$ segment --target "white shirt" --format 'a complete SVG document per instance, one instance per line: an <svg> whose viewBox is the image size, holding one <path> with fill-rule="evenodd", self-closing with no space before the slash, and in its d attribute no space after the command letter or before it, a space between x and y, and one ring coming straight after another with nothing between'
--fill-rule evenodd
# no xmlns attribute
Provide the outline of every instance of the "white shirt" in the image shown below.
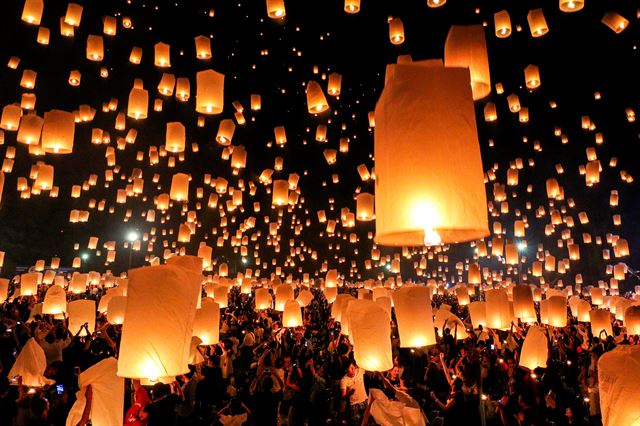
<svg viewBox="0 0 640 426"><path fill-rule="evenodd" d="M346 375L341 379L340 384L341 391L348 391L352 389L356 390L349 396L349 401L351 405L358 404L362 403L368 399L364 384L364 372L361 368L357 368L354 377L350 377Z"/></svg>

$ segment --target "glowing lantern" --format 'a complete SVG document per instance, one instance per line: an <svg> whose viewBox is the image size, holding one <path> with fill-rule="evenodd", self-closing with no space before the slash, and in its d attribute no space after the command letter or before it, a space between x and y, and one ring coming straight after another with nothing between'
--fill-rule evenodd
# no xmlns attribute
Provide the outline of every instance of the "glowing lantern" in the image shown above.
<svg viewBox="0 0 640 426"><path fill-rule="evenodd" d="M306 92L307 100L308 112L312 114L316 114L321 113L329 109L327 101L321 87L317 82L313 81L309 81L307 85Z"/></svg>
<svg viewBox="0 0 640 426"><path fill-rule="evenodd" d="M533 295L531 287L524 285L518 285L513 288L513 304L514 316L524 322L530 323L538 321L534 306Z"/></svg>
<svg viewBox="0 0 640 426"><path fill-rule="evenodd" d="M37 295L38 279L41 274L33 272L31 273L25 273L20 276L20 296L32 296Z"/></svg>
<svg viewBox="0 0 640 426"><path fill-rule="evenodd" d="M507 292L503 289L490 289L485 292L486 306L486 326L490 328L499 329L506 329L510 327L511 323L510 307Z"/></svg>
<svg viewBox="0 0 640 426"><path fill-rule="evenodd" d="M549 31L544 14L542 9L534 9L529 11L527 15L527 19L530 29L530 31L533 37L540 37L544 35Z"/></svg>
<svg viewBox="0 0 640 426"><path fill-rule="evenodd" d="M506 10L502 10L494 14L494 21L495 31L496 37L501 38L506 38L510 36L512 31L510 17Z"/></svg>
<svg viewBox="0 0 640 426"><path fill-rule="evenodd" d="M591 331L593 336L602 338L603 339L609 336L613 336L613 333L611 323L611 315L609 310L603 309L592 309L589 313L589 319L591 323Z"/></svg>
<svg viewBox="0 0 640 426"><path fill-rule="evenodd" d="M197 73L196 76L197 87L196 92L196 112L203 114L218 114L223 111L224 95L224 75L212 70L205 70Z"/></svg>
<svg viewBox="0 0 640 426"><path fill-rule="evenodd" d="M620 15L614 12L606 12L601 21L604 24L617 34L621 33L623 31L628 27L629 21Z"/></svg>
<svg viewBox="0 0 640 426"><path fill-rule="evenodd" d="M73 143L75 131L75 122L73 113L57 110L52 110L44 114L44 120L41 138L41 143L43 151L47 153L62 154L68 154L72 152L73 148Z"/></svg>
<svg viewBox="0 0 640 426"><path fill-rule="evenodd" d="M66 300L66 291L61 287L56 285L50 287L47 291L45 295L42 307L42 313L55 315L60 314L66 312L67 303Z"/></svg>
<svg viewBox="0 0 640 426"><path fill-rule="evenodd" d="M519 366L527 368L532 371L538 368L546 368L548 356L548 342L544 328L538 326L532 325L529 329L523 344L518 364Z"/></svg>
<svg viewBox="0 0 640 426"><path fill-rule="evenodd" d="M355 14L359 12L360 10L360 0L345 0L344 8L345 12L349 13L350 14Z"/></svg>
<svg viewBox="0 0 640 426"><path fill-rule="evenodd" d="M228 294L229 288L225 285L220 285L214 288L214 300L219 304L221 309L227 308L228 304Z"/></svg>
<svg viewBox="0 0 640 426"><path fill-rule="evenodd" d="M155 57L154 61L154 65L162 68L171 66L170 57L170 46L164 43L160 42L154 45L154 51Z"/></svg>
<svg viewBox="0 0 640 426"><path fill-rule="evenodd" d="M470 302L469 292L466 286L463 285L456 288L456 294L459 305L464 306L468 305Z"/></svg>
<svg viewBox="0 0 640 426"><path fill-rule="evenodd" d="M266 4L267 12L268 17L272 19L277 19L284 18L286 15L284 0L266 0Z"/></svg>
<svg viewBox="0 0 640 426"><path fill-rule="evenodd" d="M384 309L374 302L369 300L359 300L350 304L348 315L349 317L349 334L350 340L353 344L354 358L358 366L368 371L386 371L393 367L393 360L390 336L390 325L388 314Z"/></svg>
<svg viewBox="0 0 640 426"><path fill-rule="evenodd" d="M400 339L400 347L423 347L436 343L429 291L426 287L402 287L393 294L393 302L395 309Z"/></svg>
<svg viewBox="0 0 640 426"><path fill-rule="evenodd" d="M624 312L624 322L628 335L640 335L640 306L634 305L626 308Z"/></svg>
<svg viewBox="0 0 640 426"><path fill-rule="evenodd" d="M86 336L92 334L95 328L96 310L96 302L93 300L75 300L68 303L67 308L67 312L69 320L69 324L68 328L70 333L75 336L80 330L80 336ZM87 324L88 332L82 327L85 323Z"/></svg>
<svg viewBox="0 0 640 426"><path fill-rule="evenodd" d="M637 426L640 422L640 410L636 404L630 404L637 396L637 388L640 381L640 372L636 367L640 362L640 346L621 345L603 354L599 359L597 364L600 410L602 414L602 424L606 426Z"/></svg>
<svg viewBox="0 0 640 426"><path fill-rule="evenodd" d="M21 18L23 21L36 26L40 25L41 20L44 6L43 0L25 0L25 1Z"/></svg>
<svg viewBox="0 0 640 426"><path fill-rule="evenodd" d="M550 326L561 327L565 327L567 324L567 317L566 300L564 296L558 296L552 296L547 299L547 313L548 323Z"/></svg>
<svg viewBox="0 0 640 426"><path fill-rule="evenodd" d="M560 0L559 3L559 8L561 11L570 13L572 12L576 12L584 8L584 0Z"/></svg>
<svg viewBox="0 0 640 426"><path fill-rule="evenodd" d="M234 122L230 119L224 119L220 121L218 131L216 137L216 141L220 144L224 146L230 145L236 127Z"/></svg>
<svg viewBox="0 0 640 426"><path fill-rule="evenodd" d="M175 173L172 178L170 193L170 199L177 201L186 202L188 201L189 185L189 175L182 173Z"/></svg>
<svg viewBox="0 0 640 426"><path fill-rule="evenodd" d="M185 134L185 127L179 122L169 122L166 126L166 142L165 146L167 151L177 153L184 152L186 135Z"/></svg>
<svg viewBox="0 0 640 426"><path fill-rule="evenodd" d="M392 44L397 45L402 44L405 39L404 31L404 27L403 23L401 19L396 17L389 20L389 37Z"/></svg>
<svg viewBox="0 0 640 426"><path fill-rule="evenodd" d="M341 89L342 75L334 72L329 75L328 82L328 91L329 95L334 96L339 96L341 92Z"/></svg>
<svg viewBox="0 0 640 426"><path fill-rule="evenodd" d="M471 83L473 96L473 100L479 100L489 95L491 91L491 87L488 57L483 27L481 25L459 26L454 25L450 29L445 44L445 66L453 68L457 67L464 68L469 68L471 76Z"/></svg>
<svg viewBox="0 0 640 426"><path fill-rule="evenodd" d="M282 324L283 327L293 328L298 327L303 325L300 304L295 300L287 300L284 305L284 308Z"/></svg>
<svg viewBox="0 0 640 426"><path fill-rule="evenodd" d="M286 302L290 301L294 301L299 309L300 307L294 299L294 292L292 287L288 284L281 284L275 288L275 310L282 312L285 310Z"/></svg>
<svg viewBox="0 0 640 426"><path fill-rule="evenodd" d="M374 212L374 202L375 200L373 195L368 193L359 193L356 199L356 216L358 220L363 221L367 221L375 219Z"/></svg>
<svg viewBox="0 0 640 426"><path fill-rule="evenodd" d="M476 301L469 304L468 307L472 323L474 329L477 329L481 326L485 327L487 325L487 321L486 316L487 316L486 307L486 302L480 301Z"/></svg>
<svg viewBox="0 0 640 426"><path fill-rule="evenodd" d="M89 35L87 39L86 54L86 58L92 61L102 61L104 57L104 45L102 36L96 35Z"/></svg>
<svg viewBox="0 0 640 426"><path fill-rule="evenodd" d="M197 58L202 60L211 59L212 56L210 39L205 36L196 36L195 39L195 44L196 54Z"/></svg>
<svg viewBox="0 0 640 426"><path fill-rule="evenodd" d="M158 265L130 270L127 294L127 305L123 327L118 363L118 377L147 378L153 380L163 377L176 376L188 372L189 351L198 297L201 287L201 275L183 267L172 265Z"/></svg>
<svg viewBox="0 0 640 426"><path fill-rule="evenodd" d="M196 310L195 318L193 326L193 336L198 336L201 340L201 345L213 345L219 343L220 313L220 305L210 298L203 298L201 302L201 307Z"/></svg>
<svg viewBox="0 0 640 426"><path fill-rule="evenodd" d="M289 186L288 181L284 180L273 180L272 197L272 204L277 206L288 205L288 196Z"/></svg>
<svg viewBox="0 0 640 426"><path fill-rule="evenodd" d="M127 301L127 297L122 295L114 295L109 301L107 307L107 318L109 323L115 325L120 325L124 323L126 308Z"/></svg>
<svg viewBox="0 0 640 426"><path fill-rule="evenodd" d="M41 133L44 121L43 118L36 115L27 115L23 116L20 122L16 139L19 142L24 143L28 145L33 144L38 144L40 140Z"/></svg>
<svg viewBox="0 0 640 426"><path fill-rule="evenodd" d="M446 5L446 0L427 0L427 6L431 8L437 8L443 6L445 3Z"/></svg>
<svg viewBox="0 0 640 426"><path fill-rule="evenodd" d="M47 367L47 363L46 356L44 351L34 338L30 338L23 347L17 357L12 367L8 373L8 377L13 378L17 376L21 377L23 386L39 388L56 382L45 377L44 373Z"/></svg>
<svg viewBox="0 0 640 426"><path fill-rule="evenodd" d="M392 75L387 82L376 107L375 155L376 163L376 243L384 245L427 245L467 241L482 238L489 234L483 174L469 81L469 71L461 69L449 69L438 66L402 65L389 65ZM396 166L401 163L412 169L413 173L406 173ZM421 111L417 117L414 111ZM442 144L447 139L450 143Z"/></svg>
<svg viewBox="0 0 640 426"><path fill-rule="evenodd" d="M535 89L539 87L541 82L540 77L539 68L535 65L530 64L526 67L524 72L525 78L526 87L530 89Z"/></svg>

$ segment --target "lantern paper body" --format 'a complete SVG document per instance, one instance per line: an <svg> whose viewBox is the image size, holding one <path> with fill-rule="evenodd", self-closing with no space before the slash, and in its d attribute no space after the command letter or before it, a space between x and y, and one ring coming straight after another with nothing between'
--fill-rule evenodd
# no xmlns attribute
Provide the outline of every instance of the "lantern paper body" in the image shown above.
<svg viewBox="0 0 640 426"><path fill-rule="evenodd" d="M283 327L297 327L302 326L302 321L301 308L299 303L295 300L287 300L284 305L283 319L282 322Z"/></svg>
<svg viewBox="0 0 640 426"><path fill-rule="evenodd" d="M632 402L637 400L638 385L640 387L640 346L621 345L601 356L598 362L598 379L600 406L603 426L640 426L640 406Z"/></svg>
<svg viewBox="0 0 640 426"><path fill-rule="evenodd" d="M523 344L519 360L519 366L525 367L532 371L538 368L546 368L548 356L548 344L546 335L543 327L532 325L529 329Z"/></svg>
<svg viewBox="0 0 640 426"><path fill-rule="evenodd" d="M390 65L387 72L388 80L376 107L375 155L376 163L376 191L375 195L376 229L375 241L382 245L425 245L466 241L482 238L489 234L483 173L472 102L468 69L446 69L440 66Z"/></svg>
<svg viewBox="0 0 640 426"><path fill-rule="evenodd" d="M76 401L69 412L66 425L77 425L80 421L86 405L85 393L88 385L91 385L92 393L90 417L92 424L98 426L105 425L118 425L123 424L124 402L124 379L116 375L117 365L117 358L110 357L95 364L81 373L78 378L78 384L80 389L76 394Z"/></svg>
<svg viewBox="0 0 640 426"><path fill-rule="evenodd" d="M287 301L294 300L294 293L293 288L287 284L283 284L275 288L275 296L276 294L275 303L275 309L278 311L283 312Z"/></svg>
<svg viewBox="0 0 640 426"><path fill-rule="evenodd" d="M391 347L390 332L390 324L388 316L384 309L371 300L358 300L350 304L349 313L350 341L353 342L354 358L358 366L368 371L387 371L393 367L393 359Z"/></svg>
<svg viewBox="0 0 640 426"><path fill-rule="evenodd" d="M75 130L75 121L73 113L57 110L52 110L44 114L44 122L42 130L41 141L42 148L46 153L63 154L67 154L72 153Z"/></svg>
<svg viewBox="0 0 640 426"><path fill-rule="evenodd" d="M630 306L625 310L624 315L624 320L628 335L640 335L640 306Z"/></svg>
<svg viewBox="0 0 640 426"><path fill-rule="evenodd" d="M393 294L393 301L395 309L400 339L400 347L424 347L435 343L435 333L430 298L429 300L428 289L424 287L418 287L414 288L402 288Z"/></svg>
<svg viewBox="0 0 640 426"><path fill-rule="evenodd" d="M108 303L107 308L107 318L109 323L115 325L120 325L124 323L125 314L126 310L127 297L125 296L116 295L112 297Z"/></svg>
<svg viewBox="0 0 640 426"><path fill-rule="evenodd" d="M131 270L127 292L128 302L123 326L117 373L120 377L156 379L162 377L181 375L189 370L187 364L198 296L201 286L201 275L175 265L158 265Z"/></svg>
<svg viewBox="0 0 640 426"><path fill-rule="evenodd" d="M37 294L38 282L38 273L27 273L21 275L20 280L20 296L32 296Z"/></svg>
<svg viewBox="0 0 640 426"><path fill-rule="evenodd" d="M205 70L197 73L196 78L197 82L196 101L196 112L204 114L218 114L223 111L224 93L224 75L223 75L212 70Z"/></svg>
<svg viewBox="0 0 640 426"><path fill-rule="evenodd" d="M272 297L267 288L257 288L255 291L255 310L271 309L272 305Z"/></svg>
<svg viewBox="0 0 640 426"><path fill-rule="evenodd" d="M525 322L533 322L537 321L537 316L535 311L531 287L522 285L524 286L515 286L513 289L513 298L514 316Z"/></svg>
<svg viewBox="0 0 640 426"><path fill-rule="evenodd" d="M18 355L8 375L9 379L17 376L21 376L23 385L29 387L40 387L54 383L54 381L46 378L43 375L47 365L45 352L35 339L31 338L26 343Z"/></svg>
<svg viewBox="0 0 640 426"><path fill-rule="evenodd" d="M562 296L553 296L547 299L547 305L548 325L556 327L565 327L567 324L567 316L566 299Z"/></svg>
<svg viewBox="0 0 640 426"><path fill-rule="evenodd" d="M45 295L43 303L42 314L52 314L54 315L59 314L66 312L67 301L66 303L66 294L65 289L59 286L55 285L50 287Z"/></svg>
<svg viewBox="0 0 640 426"><path fill-rule="evenodd" d="M196 311L195 319L193 329L193 335L201 339L201 345L210 345L217 344L219 340L220 308L218 304L211 299L207 298L203 298L200 309Z"/></svg>
<svg viewBox="0 0 640 426"><path fill-rule="evenodd" d="M308 112L314 114L322 113L328 109L328 104L322 89L318 83L314 81L309 81L306 91L307 99Z"/></svg>
<svg viewBox="0 0 640 426"><path fill-rule="evenodd" d="M593 336L598 337L604 339L608 336L613 336L611 321L611 316L609 311L605 309L593 309L589 312L589 316L591 324L591 329Z"/></svg>
<svg viewBox="0 0 640 426"><path fill-rule="evenodd" d="M88 326L89 333L93 333L95 329L96 309L96 303L92 300L74 300L76 301L69 302L67 306L67 312L69 319L69 324L68 328L70 333L74 336L86 322ZM83 328L79 336L86 336L87 334L86 330Z"/></svg>
<svg viewBox="0 0 640 426"><path fill-rule="evenodd" d="M459 26L453 25L450 30L445 43L445 66L453 68L470 68L472 91L474 100L479 100L489 95L491 91L491 86L488 57L484 30L481 25Z"/></svg>
<svg viewBox="0 0 640 426"><path fill-rule="evenodd" d="M505 329L509 328L511 324L511 320L508 297L506 291L503 289L492 289L486 291L485 295L486 299L486 315L487 327L497 329Z"/></svg>
<svg viewBox="0 0 640 426"><path fill-rule="evenodd" d="M296 300L299 303L300 307L305 307L309 305L313 300L314 297L312 293L308 290L301 290Z"/></svg>
<svg viewBox="0 0 640 426"><path fill-rule="evenodd" d="M469 311L473 327L475 330L481 326L486 327L486 302L480 301L476 301L469 304Z"/></svg>

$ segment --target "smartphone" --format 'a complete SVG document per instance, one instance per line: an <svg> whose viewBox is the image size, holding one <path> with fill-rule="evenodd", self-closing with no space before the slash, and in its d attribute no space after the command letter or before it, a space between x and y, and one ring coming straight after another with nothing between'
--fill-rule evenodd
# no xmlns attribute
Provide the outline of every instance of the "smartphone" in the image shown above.
<svg viewBox="0 0 640 426"><path fill-rule="evenodd" d="M492 344L491 343L490 348L492 351L495 350L495 346L496 345Z"/></svg>
<svg viewBox="0 0 640 426"><path fill-rule="evenodd" d="M56 387L56 391L58 395L62 395L64 391L64 385L62 384L57 384Z"/></svg>

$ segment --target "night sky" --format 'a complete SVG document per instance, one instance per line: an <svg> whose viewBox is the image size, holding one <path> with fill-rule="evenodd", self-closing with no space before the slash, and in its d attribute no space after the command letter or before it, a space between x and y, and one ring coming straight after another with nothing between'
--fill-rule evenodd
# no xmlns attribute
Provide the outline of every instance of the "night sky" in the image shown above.
<svg viewBox="0 0 640 426"><path fill-rule="evenodd" d="M350 280L376 278L379 272L392 276L382 264L366 271L364 261L370 258L375 222L357 222L355 228L336 227L336 235L327 236L316 212L324 209L329 219L340 219L340 208L347 207L354 213L356 191L374 193L373 182L362 182L356 169L361 164L373 168L373 131L367 121L383 88L385 66L405 54L416 60L443 57L445 39L451 25L484 24L493 86L501 82L505 91L476 102L476 114L484 171L496 167L497 182L505 183L509 163L520 157L525 163L518 187L508 187L510 213L490 218L490 228L497 219L507 230L506 239L512 239L516 209L528 218L525 270L530 266L539 243L559 260L568 256L566 247L556 245L565 224L548 237L543 233L550 216L545 187L546 178L556 177L565 190L565 201L554 202L576 221L571 237L580 243L581 257L566 274L544 273L547 283L559 278L569 285L580 272L588 285L607 279L606 265L621 261L640 269L638 199L638 128L624 113L628 107L640 114L640 86L637 42L640 32L634 2L587 0L584 10L570 14L559 11L557 1L507 1L477 2L450 0L442 8L429 9L424 1L363 1L359 14L345 14L342 1L287 1L284 20L268 19L264 1L78 1L85 9L74 37L61 37L58 24L68 2L46 0L41 26L51 29L49 46L36 44L37 28L20 20L24 0L3 1L0 29L0 97L4 106L18 101L24 92L37 94L36 111L40 116L52 109L71 111L86 103L97 110L94 121L76 124L74 151L68 155L29 156L26 145L16 142L16 132L5 131L0 157L4 158L8 146L16 146L15 165L6 178L0 206L0 250L7 253L2 275L10 277L16 266L32 266L36 260L59 256L65 266L82 253L90 254L82 269L121 272L128 266L128 250L122 247L131 229L142 235L155 227L154 255L163 256L163 239L170 245L176 241L179 224L187 221L174 201L163 224L160 211L152 224L141 215L153 206L153 197L169 190L172 174L180 172L191 174L189 210L196 210L199 225L190 242L175 244L196 255L200 240L214 246L214 260L229 262L231 275L255 267L254 251L259 251L263 278L281 265L283 274L300 278L303 272L324 277L323 261ZM247 230L249 254L244 265L228 239L222 248L214 245L222 230L220 211L205 206L212 188L203 184L204 174L227 179L231 188L244 181L243 209L225 213L231 237L247 217L256 216L256 228ZM298 205L283 210L278 253L268 244L266 216L277 221L278 209L271 209L271 196L257 178L265 168L273 168L275 157L284 158L284 171L274 173L273 179L287 179L290 173L300 174ZM225 75L224 113L206 117L204 127L198 127L195 109L196 72L210 68ZM215 142L219 121L233 116L235 100L245 107L246 125L237 125L232 144L244 146L248 152L247 167L234 176L229 161L221 158L223 147ZM183 160L170 169L164 156L158 165L149 166L148 147L164 145L166 122L179 121L185 125L188 140ZM113 129L117 112L102 112L102 104L116 97L119 111L126 113L128 95L137 77L149 92L149 118L137 121L128 118L126 131ZM26 177L37 160L56 166L54 184L60 188L58 198L50 198L47 192L22 200L16 188L17 177ZM314 79L326 90L326 77L334 71L343 75L340 97L327 96L331 111L314 116L307 112L305 84ZM449 261L428 260L428 274L451 283L457 262L473 261L474 249L468 243L442 248ZM102 34L102 16L116 16L118 23L116 36L104 35L105 59L98 64L85 58L86 36ZM191 99L185 103L158 94L157 86L164 71L191 80ZM595 148L603 168L600 183L588 188L577 167L587 163L585 148L594 146L596 133L603 133L604 143ZM138 131L137 140L116 153L119 174L105 188L105 149L133 128ZM116 191L125 187L135 167L142 169L145 192L117 205ZM526 19L527 11L542 7L550 32L541 38L532 38ZM116 262L105 266L106 253L87 250L89 236L118 243ZM501 9L510 12L513 34L500 40L494 34L493 14ZM163 70L153 65L153 45L160 41L171 45L171 67ZM616 260L605 236L609 232L628 240L632 256ZM406 41L397 47L389 42L387 17L400 17L404 24ZM523 124L508 110L506 95L517 93L523 106L529 107L530 122ZM629 28L618 35L599 21L610 10L630 20ZM213 59L202 61L195 57L194 36L211 36ZM531 63L540 67L542 85L532 92L525 87L524 68ZM349 149L331 166L324 160L323 149L338 149L340 138L349 137ZM422 248L415 248L411 259L403 259L402 278L425 280L417 276L412 263L420 260ZM99 181L79 198L71 198L71 185L80 185L95 173ZM29 91L19 87L23 69L38 71L35 90ZM91 128L101 128L112 136L110 145L92 145ZM89 223L68 223L71 209L90 210ZM496 103L499 120L487 124L482 115L487 101ZM286 127L287 143L283 148L274 144L274 126ZM133 45L143 48L142 64L133 66L128 59ZM318 124L328 125L328 143L318 143L314 136ZM479 259L480 265L509 273L499 259ZM70 70L79 70L83 76L79 88L67 84ZM250 111L250 94L262 95L262 111ZM583 232L602 237L603 245L581 243ZM587 114L596 125L594 132L581 129L581 117ZM89 199L106 200L106 210L88 209ZM618 189L621 204L616 208L609 207L609 193ZM16 71L4 66L12 55L22 58ZM163 112L153 112L153 99L164 98ZM590 223L582 226L577 218L580 211L588 212ZM305 256L291 258L291 239ZM132 254L137 267L145 262L143 251ZM553 132L557 126L569 138L566 145ZM622 169L637 180L628 184L620 179ZM493 200L493 182L486 182L487 200ZM622 214L622 226L613 226L612 214ZM383 256L401 252L400 248L382 248ZM628 290L640 282L630 276L624 284ZM536 219L535 209L543 205L548 214ZM248 194L249 180L258 187L254 198ZM125 15L134 23L130 30L121 25ZM303 224L302 234L295 236L291 225ZM601 250L610 248L612 260L603 260ZM204 187L204 198L196 199L195 188ZM100 67L108 67L109 78L100 78ZM358 244L348 243L350 233L357 233ZM159 187L150 182L155 173L160 175ZM255 201L261 202L261 213L252 212ZM617 157L617 167L609 167L610 158ZM138 150L144 153L143 161L135 160ZM219 209L230 196L220 196ZM575 208L567 207L567 199L575 200ZM339 184L332 183L332 174L339 175ZM125 222L126 209L131 209L132 217ZM197 143L200 151L192 153L191 144ZM565 173L557 175L558 163Z"/></svg>

